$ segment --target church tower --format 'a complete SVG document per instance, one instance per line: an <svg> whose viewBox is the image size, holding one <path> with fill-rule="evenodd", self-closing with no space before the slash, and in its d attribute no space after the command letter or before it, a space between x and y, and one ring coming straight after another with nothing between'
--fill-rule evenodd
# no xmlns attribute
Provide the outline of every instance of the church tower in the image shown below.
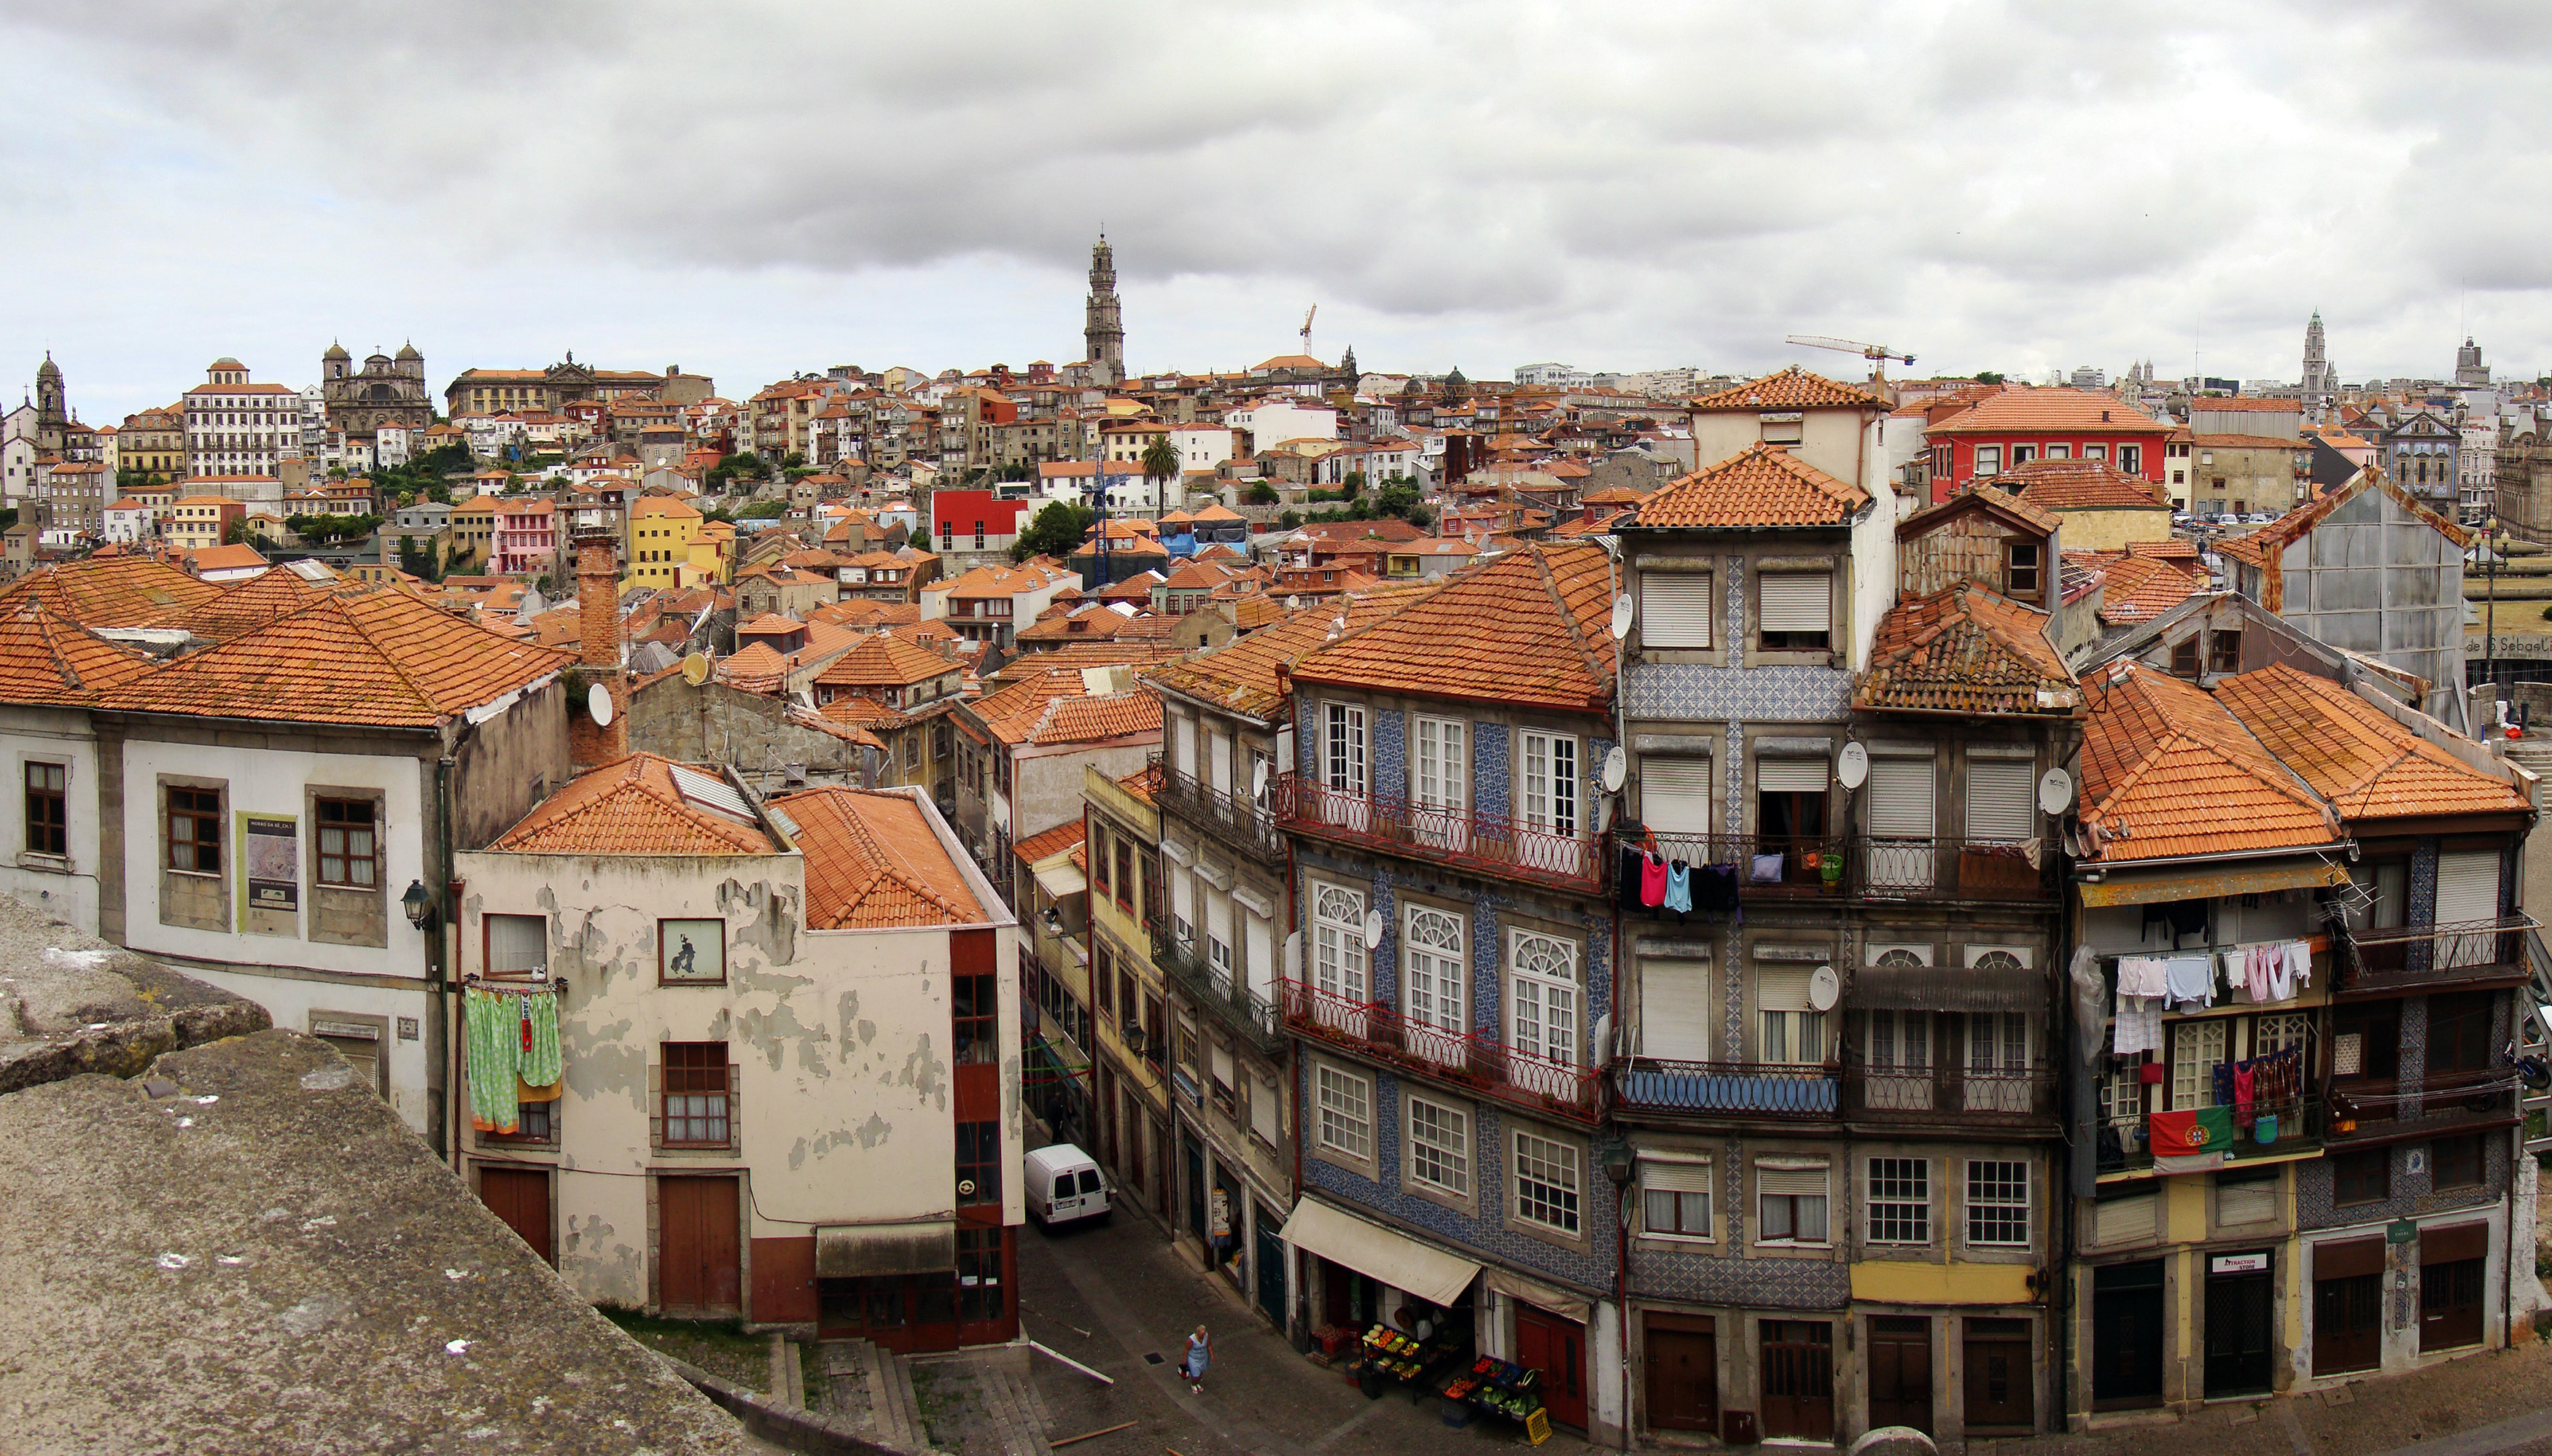
<svg viewBox="0 0 2552 1456"><path fill-rule="evenodd" d="M1086 313L1085 338L1086 356L1094 367L1099 383L1116 384L1124 378L1122 323L1112 251L1103 234L1093 251Z"/></svg>
<svg viewBox="0 0 2552 1456"><path fill-rule="evenodd" d="M2320 419L2336 392L2336 381L2326 356L2324 327L2316 309L2310 317L2304 341L2300 394L2304 415L2315 420Z"/></svg>
<svg viewBox="0 0 2552 1456"><path fill-rule="evenodd" d="M69 420L62 373L48 352L36 374L37 448L43 454L58 454L65 446L65 427Z"/></svg>

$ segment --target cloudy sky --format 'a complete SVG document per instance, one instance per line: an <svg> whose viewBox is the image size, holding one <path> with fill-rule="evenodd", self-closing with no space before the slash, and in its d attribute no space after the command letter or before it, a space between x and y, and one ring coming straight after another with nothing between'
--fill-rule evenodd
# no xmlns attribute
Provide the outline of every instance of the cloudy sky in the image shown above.
<svg viewBox="0 0 2552 1456"><path fill-rule="evenodd" d="M865 5L206 3L0 3L2 249L13 265L0 330L0 378L22 383L50 347L93 422L172 398L224 353L284 383L309 383L331 338L361 354L414 340L439 390L459 368L589 362L711 372L734 397L798 369L1078 359L1087 248L1103 224L1116 248L1132 367L1233 367L1293 350L1304 309L1318 301L1315 353L1353 345L1366 367L1503 374L1524 362L1754 370L1795 362L1852 374L1860 362L1783 346L1792 331L1876 341L1919 356L1918 373L2157 363L2161 372L2295 378L2304 318L2319 307L2344 377L2444 374L2467 328L2503 371L2552 366L2552 9L2533 4L1664 4Z"/></svg>

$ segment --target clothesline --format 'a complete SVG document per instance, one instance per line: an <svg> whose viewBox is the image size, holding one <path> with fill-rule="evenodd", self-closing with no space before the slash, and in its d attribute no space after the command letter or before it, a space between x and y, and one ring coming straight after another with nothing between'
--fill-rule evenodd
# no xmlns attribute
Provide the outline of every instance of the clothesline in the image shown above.
<svg viewBox="0 0 2552 1456"><path fill-rule="evenodd" d="M564 983L555 979L524 983L483 979L478 973L471 973L464 977L464 987L492 993L532 994L539 993L562 994Z"/></svg>
<svg viewBox="0 0 2552 1456"><path fill-rule="evenodd" d="M2331 948L2329 935L2286 936L2251 942L2180 948L2169 953L2158 953L2150 949L2108 953L2099 953L2100 959L2113 963L2130 959L2148 959L2165 960L2178 956L2242 954L2254 948L2289 944L2301 940L2313 954L2328 953Z"/></svg>

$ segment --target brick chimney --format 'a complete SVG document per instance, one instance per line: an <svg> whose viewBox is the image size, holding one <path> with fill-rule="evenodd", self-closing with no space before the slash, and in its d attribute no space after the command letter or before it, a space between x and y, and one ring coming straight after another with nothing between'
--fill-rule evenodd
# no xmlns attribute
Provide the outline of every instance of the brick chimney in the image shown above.
<svg viewBox="0 0 2552 1456"><path fill-rule="evenodd" d="M624 667L617 606L618 571L616 540L609 530L588 529L576 532L573 543L580 620L582 670L573 678L581 684L603 683L614 706L608 726L594 724L586 699L590 686L581 686L569 706L572 767L579 773L616 761L629 753L627 719L630 694Z"/></svg>

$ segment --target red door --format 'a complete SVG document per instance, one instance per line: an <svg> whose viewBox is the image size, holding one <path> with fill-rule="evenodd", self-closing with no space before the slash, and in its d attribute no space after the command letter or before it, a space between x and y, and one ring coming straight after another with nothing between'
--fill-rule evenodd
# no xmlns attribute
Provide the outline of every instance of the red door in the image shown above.
<svg viewBox="0 0 2552 1456"><path fill-rule="evenodd" d="M660 1303L667 1313L690 1315L735 1315L741 1313L738 1181L732 1177L666 1177L658 1179L660 1245L658 1276Z"/></svg>
<svg viewBox="0 0 2552 1456"><path fill-rule="evenodd" d="M1543 1402L1552 1422L1582 1429L1586 1426L1583 1325L1526 1304L1517 1304L1517 1364L1541 1371Z"/></svg>
<svg viewBox="0 0 2552 1456"><path fill-rule="evenodd" d="M545 1263L554 1263L551 1241L551 1223L548 1174L544 1170L483 1167L479 1169L479 1196L482 1202L525 1241Z"/></svg>

